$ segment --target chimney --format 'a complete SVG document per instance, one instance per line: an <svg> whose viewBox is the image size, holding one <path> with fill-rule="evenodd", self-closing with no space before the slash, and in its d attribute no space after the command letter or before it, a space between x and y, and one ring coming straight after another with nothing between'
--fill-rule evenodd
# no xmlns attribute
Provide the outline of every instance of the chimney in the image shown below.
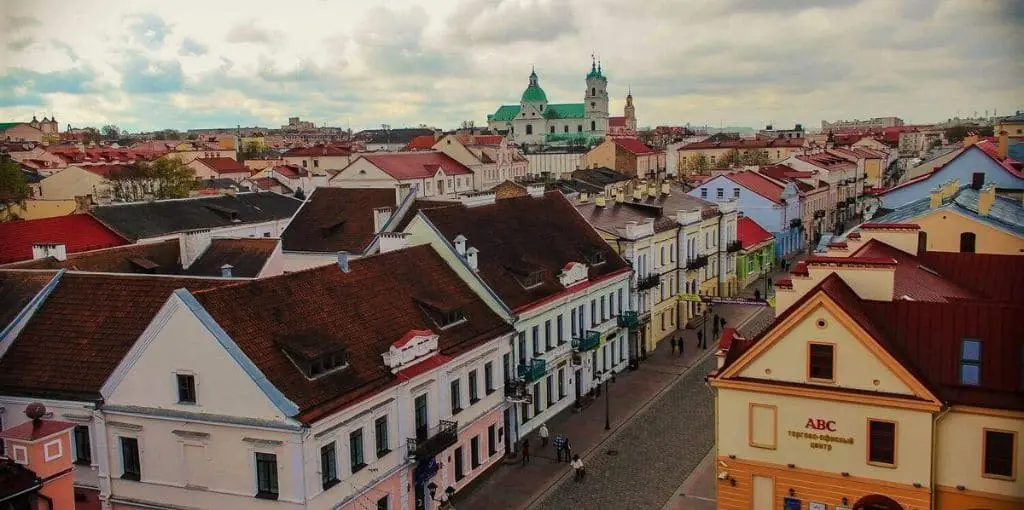
<svg viewBox="0 0 1024 510"><path fill-rule="evenodd" d="M970 147L976 144L980 140L977 134L972 132L969 136L965 137L963 141L964 147L965 149Z"/></svg>
<svg viewBox="0 0 1024 510"><path fill-rule="evenodd" d="M657 197L658 195L658 186L653 183L647 187L648 196L651 197Z"/></svg>
<svg viewBox="0 0 1024 510"><path fill-rule="evenodd" d="M180 262L183 269L188 269L194 261L200 257L203 252L208 248L212 241L211 232L209 229L200 229L196 230L188 231L179 234L179 240Z"/></svg>
<svg viewBox="0 0 1024 510"><path fill-rule="evenodd" d="M471 247L466 250L465 256L466 261L470 268L474 271L478 271L478 255L479 251L475 247Z"/></svg>
<svg viewBox="0 0 1024 510"><path fill-rule="evenodd" d="M987 216L989 213L996 197L994 184L990 183L982 187L978 195L978 213L983 216Z"/></svg>
<svg viewBox="0 0 1024 510"><path fill-rule="evenodd" d="M64 261L67 259L66 246L65 244L52 243L38 243L33 245L33 260L51 257L59 261Z"/></svg>
<svg viewBox="0 0 1024 510"><path fill-rule="evenodd" d="M229 278L233 277L232 270L233 270L233 266L229 264L225 264L221 266L221 276L225 278Z"/></svg>
<svg viewBox="0 0 1024 510"><path fill-rule="evenodd" d="M339 251L337 254L337 263L339 267L342 271L346 273L350 272L349 261L350 256L349 252L345 251Z"/></svg>
<svg viewBox="0 0 1024 510"><path fill-rule="evenodd" d="M613 191L614 195L616 201L621 203L625 201L625 191L622 187Z"/></svg>
<svg viewBox="0 0 1024 510"><path fill-rule="evenodd" d="M588 201L589 195L587 192L580 192L579 195L579 200L581 203L585 203Z"/></svg>
<svg viewBox="0 0 1024 510"><path fill-rule="evenodd" d="M633 199L637 201L641 200L643 197L643 192L641 187L637 185L634 189L633 194Z"/></svg>
<svg viewBox="0 0 1024 510"><path fill-rule="evenodd" d="M595 205L598 207L605 207L606 203L606 197L603 195L596 195L594 201Z"/></svg>
<svg viewBox="0 0 1024 510"><path fill-rule="evenodd" d="M1008 155L1009 141L1008 132L1005 130L1003 130L998 133L998 154L1000 160L1005 160Z"/></svg>
<svg viewBox="0 0 1024 510"><path fill-rule="evenodd" d="M664 195L669 195L670 193L670 183L668 182L663 182L661 186L661 193Z"/></svg>
<svg viewBox="0 0 1024 510"><path fill-rule="evenodd" d="M381 232L393 214L393 207L379 207L373 209L374 233Z"/></svg>
<svg viewBox="0 0 1024 510"><path fill-rule="evenodd" d="M942 202L942 187L934 187L930 192L930 201L929 208L933 209L939 207Z"/></svg>
<svg viewBox="0 0 1024 510"><path fill-rule="evenodd" d="M453 242L456 250L459 256L464 256L466 252L466 248L467 238L460 234L454 238Z"/></svg>

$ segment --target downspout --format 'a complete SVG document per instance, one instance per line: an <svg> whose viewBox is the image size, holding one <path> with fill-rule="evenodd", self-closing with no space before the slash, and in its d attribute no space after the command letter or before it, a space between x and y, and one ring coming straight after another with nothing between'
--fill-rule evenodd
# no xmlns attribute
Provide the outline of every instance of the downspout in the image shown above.
<svg viewBox="0 0 1024 510"><path fill-rule="evenodd" d="M933 423L931 433L931 463L930 484L929 488L930 494L930 510L936 510L936 499L937 493L936 486L937 456L937 430L939 422L951 411L951 406L947 404L943 404L940 408L940 412L933 417Z"/></svg>

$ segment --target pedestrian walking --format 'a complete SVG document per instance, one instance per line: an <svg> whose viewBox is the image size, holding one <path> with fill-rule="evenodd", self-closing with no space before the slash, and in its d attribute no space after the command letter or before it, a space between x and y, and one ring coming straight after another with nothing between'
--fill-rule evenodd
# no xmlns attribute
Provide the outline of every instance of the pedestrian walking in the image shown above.
<svg viewBox="0 0 1024 510"><path fill-rule="evenodd" d="M583 480L585 475L585 470L582 461L578 455L575 455L571 462L571 466L575 471L575 481L579 482Z"/></svg>
<svg viewBox="0 0 1024 510"><path fill-rule="evenodd" d="M721 320L718 314L715 314L713 320L713 337L718 339L721 324Z"/></svg>
<svg viewBox="0 0 1024 510"><path fill-rule="evenodd" d="M564 453L564 458L565 462L569 462L572 456L572 448L571 443L567 437L565 438Z"/></svg>
<svg viewBox="0 0 1024 510"><path fill-rule="evenodd" d="M678 343L679 351L678 349L678 353L681 357L684 353L685 337L686 336L682 335L679 338Z"/></svg>
<svg viewBox="0 0 1024 510"><path fill-rule="evenodd" d="M529 463L530 459L529 443L527 439L523 439L521 452L522 454L522 465L526 466L525 465Z"/></svg>
<svg viewBox="0 0 1024 510"><path fill-rule="evenodd" d="M549 433L546 423L545 423L540 426L539 430L539 434L541 441L541 447L542 449L546 447L548 443Z"/></svg>
<svg viewBox="0 0 1024 510"><path fill-rule="evenodd" d="M556 435L553 439L553 445L556 450L556 462L562 462L563 453L565 450L567 443L567 439L562 435ZM566 456L568 458L567 453Z"/></svg>
<svg viewBox="0 0 1024 510"><path fill-rule="evenodd" d="M671 337L670 342L671 340L671 350L672 354L675 354L677 345L677 342L675 337Z"/></svg>
<svg viewBox="0 0 1024 510"><path fill-rule="evenodd" d="M704 336L703 331L698 330L697 334L698 344L698 348L702 349L706 348L704 346Z"/></svg>

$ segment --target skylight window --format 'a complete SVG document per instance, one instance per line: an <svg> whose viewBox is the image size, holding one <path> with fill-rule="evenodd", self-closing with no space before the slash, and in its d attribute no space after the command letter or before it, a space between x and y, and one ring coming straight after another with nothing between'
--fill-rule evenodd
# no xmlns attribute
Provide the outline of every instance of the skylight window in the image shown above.
<svg viewBox="0 0 1024 510"><path fill-rule="evenodd" d="M982 345L981 340L971 339L963 339L961 345L961 354L959 380L961 385L965 385L976 386L980 385Z"/></svg>
<svg viewBox="0 0 1024 510"><path fill-rule="evenodd" d="M516 276L517 281L526 289L537 287L543 283L543 271L535 271L526 275Z"/></svg>

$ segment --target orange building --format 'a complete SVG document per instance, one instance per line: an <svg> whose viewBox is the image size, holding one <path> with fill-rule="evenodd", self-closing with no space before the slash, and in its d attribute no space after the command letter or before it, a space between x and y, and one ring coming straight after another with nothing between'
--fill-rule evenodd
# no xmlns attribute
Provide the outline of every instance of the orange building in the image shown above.
<svg viewBox="0 0 1024 510"><path fill-rule="evenodd" d="M75 510L72 468L73 455L70 431L74 429L75 424L41 419L47 412L42 404L34 403L27 406L25 413L32 421L4 430L0 435L7 461L0 459L0 509L23 509Z"/></svg>
<svg viewBox="0 0 1024 510"><path fill-rule="evenodd" d="M917 253L917 225L864 224L858 232L830 246L828 255L812 257L794 267L792 279L777 282L777 319L767 331L753 340L734 339L709 381L716 390L718 509L847 510L1024 509L1024 486L1019 469L1024 452L1020 434L1024 431L1024 340L1020 319L1024 314L1024 268L1017 256L962 253Z"/></svg>

